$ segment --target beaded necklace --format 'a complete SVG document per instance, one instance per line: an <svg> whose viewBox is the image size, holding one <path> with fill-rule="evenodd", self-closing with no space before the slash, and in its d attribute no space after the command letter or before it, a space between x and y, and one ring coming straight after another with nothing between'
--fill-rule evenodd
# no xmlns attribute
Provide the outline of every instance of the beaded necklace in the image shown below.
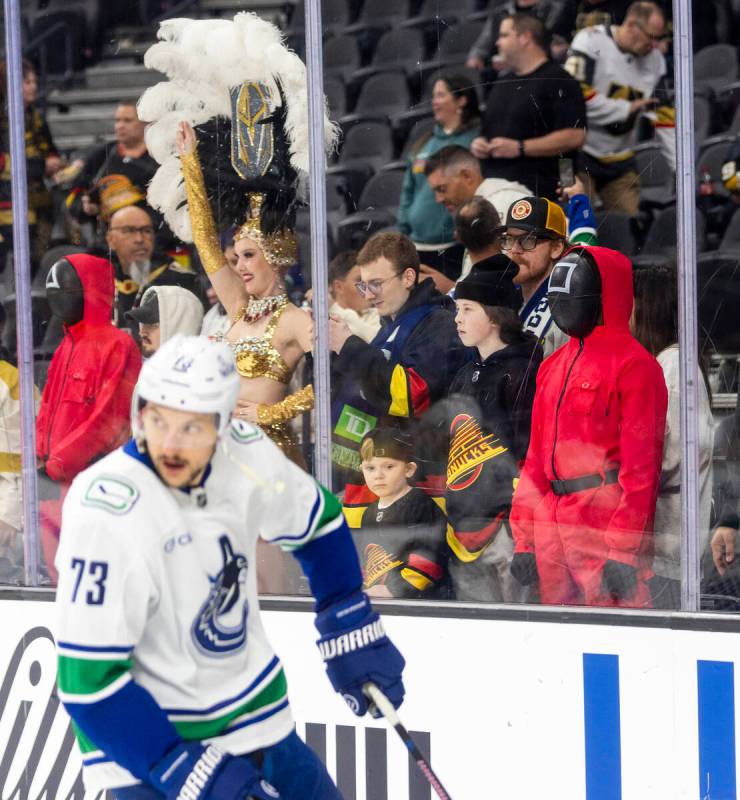
<svg viewBox="0 0 740 800"><path fill-rule="evenodd" d="M243 308L240 317L244 322L251 323L261 318L272 314L279 308L283 306L287 303L287 294L282 294L260 298L250 297L247 306Z"/></svg>

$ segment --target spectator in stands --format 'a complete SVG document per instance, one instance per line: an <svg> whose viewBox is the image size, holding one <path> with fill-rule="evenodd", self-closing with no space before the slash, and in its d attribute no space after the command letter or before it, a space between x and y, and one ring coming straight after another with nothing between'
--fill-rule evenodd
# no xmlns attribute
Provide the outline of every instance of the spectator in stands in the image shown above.
<svg viewBox="0 0 740 800"><path fill-rule="evenodd" d="M668 394L660 365L628 331L633 304L632 265L624 255L602 247L576 247L558 262L549 280L549 303L554 320L571 339L542 364L538 376L532 416L531 443L514 497L510 519L516 549L511 571L524 586L538 580L543 603L649 607L651 600L646 580L652 576L652 525L660 476Z"/></svg>
<svg viewBox="0 0 740 800"><path fill-rule="evenodd" d="M333 301L329 311L332 316L345 321L352 334L358 336L366 342L371 342L380 330L380 320L377 310L370 307L367 297L356 288L361 280L360 269L356 262L357 251L349 250L338 253L329 264L328 272L329 284L329 291Z"/></svg>
<svg viewBox="0 0 740 800"><path fill-rule="evenodd" d="M52 223L52 205L50 193L44 180L52 177L61 169L62 162L44 115L35 105L38 95L38 79L33 65L23 58L23 99L25 114L25 143L28 197L28 219L32 264L34 272L42 255L48 248ZM0 272L4 270L8 253L12 251L12 201L9 122L6 92L7 82L7 69L5 61L0 68Z"/></svg>
<svg viewBox="0 0 740 800"><path fill-rule="evenodd" d="M591 203L583 183L576 175L572 185L563 187L559 183L558 192L561 197L561 202L567 203L566 208L568 239L570 243L575 244L594 245L598 244L598 238L595 219Z"/></svg>
<svg viewBox="0 0 740 800"><path fill-rule="evenodd" d="M558 180L558 159L577 151L584 143L586 118L585 106L578 84L564 69L548 61L546 31L542 22L531 14L514 14L501 21L497 43L499 53L511 73L496 80L488 97L481 137L474 140L471 146L472 153L481 160L482 171L486 177L516 181L530 188L534 193L555 200Z"/></svg>
<svg viewBox="0 0 740 800"><path fill-rule="evenodd" d="M501 237L501 248L517 266L519 271L514 280L521 288L523 301L519 314L525 331L532 333L542 344L546 357L567 341L567 336L555 325L551 316L548 300L548 279L555 265L567 248L567 222L561 207L544 197L526 197L511 205L506 216L505 227Z"/></svg>
<svg viewBox="0 0 740 800"><path fill-rule="evenodd" d="M377 499L362 512L360 523L353 533L363 569L364 585L369 595L377 597L398 597L408 599L447 599L451 596L447 572L448 550L445 536L447 527L446 518L439 505L421 489L412 486L411 482L417 471L411 438L392 428L377 428L366 435L361 444L360 453L363 475L368 488Z"/></svg>
<svg viewBox="0 0 740 800"><path fill-rule="evenodd" d="M725 232L740 204L740 139L736 139L729 145L727 155L721 168L721 178L724 186L729 191L729 196L720 214L720 219L717 226L721 235Z"/></svg>
<svg viewBox="0 0 740 800"><path fill-rule="evenodd" d="M475 196L483 197L491 203L501 218L505 217L510 206L519 199L530 194L526 186L501 178L491 178L483 179L479 161L471 152L457 145L450 145L440 150L428 159L424 168L427 180L437 202L443 205L450 214L454 214L462 204ZM470 268L469 259L464 259L461 277L465 278Z"/></svg>
<svg viewBox="0 0 740 800"><path fill-rule="evenodd" d="M503 67L503 63L496 55L496 45L499 35L499 30L502 20L517 14L530 14L542 20L547 30L553 33L560 33L564 11L562 4L548 0L507 0L502 4L495 4L488 16L484 26L469 52L466 63L467 67L482 71L491 66L496 72Z"/></svg>
<svg viewBox="0 0 740 800"><path fill-rule="evenodd" d="M22 511L20 401L19 374L6 348L0 344L0 582L21 582L23 574ZM4 306L0 302L0 336L5 326L6 316ZM37 392L34 400L39 401Z"/></svg>
<svg viewBox="0 0 740 800"><path fill-rule="evenodd" d="M373 428L379 419L390 417L402 420L419 420L430 406L446 395L449 383L468 357L456 334L451 300L438 292L431 281L419 282L419 256L411 241L401 233L387 232L373 235L358 253L357 261L362 276L358 287L381 317L382 328L371 344L352 334L346 322L334 316L330 318L329 335L330 349L338 355L334 362L333 422L339 445L347 451L347 463L354 452L359 467L358 448L363 435Z"/></svg>
<svg viewBox="0 0 740 800"><path fill-rule="evenodd" d="M107 185L102 179L115 176L125 178L132 194L142 198L146 197L146 189L158 167L157 163L148 152L144 139L145 123L138 118L135 99L119 101L115 114L114 123L115 141L98 146L89 153L72 185L67 201L69 212L78 223L95 222L101 212L100 190ZM117 209L108 207L109 216ZM119 207L129 204L124 202Z"/></svg>
<svg viewBox="0 0 740 800"><path fill-rule="evenodd" d="M201 331L201 335L209 337L219 335L224 336L231 325L229 318L224 307L220 302L215 291L205 275L200 275L201 284L203 285L207 303L210 307L205 314ZM233 243L234 231L233 229L226 232L221 238L221 244L227 264L235 272L238 259Z"/></svg>
<svg viewBox="0 0 740 800"><path fill-rule="evenodd" d="M719 443L724 455L725 467L725 476L720 485L716 487L716 507L715 525L711 539L711 554L713 565L719 577L710 574L710 570L705 569L705 584L702 588L704 593L733 596L740 599L740 559L734 558L738 547L738 532L740 528L740 403L736 403L736 408L729 425L720 425L726 429L725 441Z"/></svg>
<svg viewBox="0 0 740 800"><path fill-rule="evenodd" d="M446 209L437 203L429 186L424 171L426 161L433 154L448 145L458 145L468 149L473 139L480 134L480 118L477 94L468 77L456 75L441 75L433 85L432 102L435 124L434 129L421 137L412 147L401 193L398 215L398 229L417 244L454 246L452 218Z"/></svg>
<svg viewBox="0 0 740 800"><path fill-rule="evenodd" d="M115 271L116 289L114 320L119 327L127 327L125 313L138 305L145 290L150 286L173 285L180 286L196 294L201 294L196 274L168 257L154 252L155 228L149 212L142 207L131 205L121 208L112 215L106 236L106 240L112 254Z"/></svg>
<svg viewBox="0 0 740 800"><path fill-rule="evenodd" d="M679 353L678 344L678 302L675 269L663 267L642 267L634 271L635 305L630 325L633 335L656 358L662 369L668 392L668 404L659 491L655 510L653 577L649 582L654 608L680 609L681 545L681 498L680 472L681 450ZM700 509L700 523L697 533L700 554L708 545L712 493L712 463L713 421L709 394L704 376L697 376L699 398L698 417L700 461L699 465Z"/></svg>
<svg viewBox="0 0 740 800"><path fill-rule="evenodd" d="M51 360L37 421L37 459L49 477L60 485L61 500L45 502L41 516L43 542L48 572L53 576L53 557L58 539L61 505L71 480L89 465L122 444L130 434L130 415L131 397L142 359L132 338L111 324L114 290L113 267L109 261L80 253L66 257L52 265L46 281L46 291L51 310L64 324L64 338Z"/></svg>
<svg viewBox="0 0 740 800"><path fill-rule="evenodd" d="M459 207L455 215L455 237L466 249L463 270L467 276L473 267L481 269L503 269L510 260L500 253L501 220L494 206L483 197L474 196Z"/></svg>
<svg viewBox="0 0 740 800"><path fill-rule="evenodd" d="M138 337L143 358L150 358L164 343L177 334L189 336L199 335L203 319L203 307L201 301L191 292L179 286L160 286L147 289L139 306L126 313L127 320L138 325Z"/></svg>
<svg viewBox="0 0 740 800"><path fill-rule="evenodd" d="M453 552L449 566L456 599L498 602L524 600L522 586L512 578L509 569L514 549L507 522L515 484L529 444L531 416L536 374L542 357L542 351L533 335L524 331L517 314L521 301L520 293L512 280L517 268L505 260L503 269L477 267L456 286L456 325L462 344L475 350L474 361L464 366L452 381L449 398L450 446L447 470L447 511L451 527L447 540Z"/></svg>
<svg viewBox="0 0 740 800"><path fill-rule="evenodd" d="M590 196L598 194L605 209L619 211L634 217L638 212L640 197L640 182L633 151L638 129L637 120L642 114L653 124L669 164L675 169L675 113L667 96L665 59L658 47L665 37L665 16L656 3L639 0L630 5L623 23L618 26L601 25L583 30L573 40L565 69L581 84L588 117L588 133L580 157L579 171Z"/></svg>

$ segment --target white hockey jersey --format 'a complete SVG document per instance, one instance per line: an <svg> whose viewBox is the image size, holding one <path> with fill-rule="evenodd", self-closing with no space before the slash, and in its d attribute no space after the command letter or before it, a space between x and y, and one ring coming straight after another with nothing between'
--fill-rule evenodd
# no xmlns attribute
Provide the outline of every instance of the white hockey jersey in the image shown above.
<svg viewBox="0 0 740 800"><path fill-rule="evenodd" d="M630 157L636 140L638 115L630 115L630 105L634 100L655 96L666 74L666 64L663 56L656 48L642 58L620 50L613 37L611 26L599 25L579 31L572 41L565 69L581 84L587 109L588 131L583 151L604 162L617 162ZM666 103L651 111L643 112L653 124L669 164L675 169L675 110Z"/></svg>
<svg viewBox="0 0 740 800"><path fill-rule="evenodd" d="M59 578L56 602L58 614L59 697L64 703L95 703L110 697L132 680L148 690L184 739L214 742L234 754L250 752L278 742L293 730L284 671L266 636L259 614L255 565L257 536L290 551L338 528L344 522L337 499L291 462L254 426L236 420L221 440L201 487L189 491L169 489L138 454L133 443L114 452L77 476L64 503L61 539L56 559ZM135 777L113 761L75 726L83 757L85 788L91 792L138 783Z"/></svg>

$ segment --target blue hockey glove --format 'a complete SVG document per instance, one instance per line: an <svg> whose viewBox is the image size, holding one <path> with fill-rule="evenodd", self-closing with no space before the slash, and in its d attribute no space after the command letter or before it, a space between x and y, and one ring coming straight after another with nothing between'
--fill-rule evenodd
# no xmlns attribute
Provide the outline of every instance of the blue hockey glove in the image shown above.
<svg viewBox="0 0 740 800"><path fill-rule="evenodd" d="M279 800L279 792L262 778L259 771L249 758L233 756L212 745L205 746L199 742L180 743L155 765L150 772L150 784L168 799L185 798L192 800Z"/></svg>
<svg viewBox="0 0 740 800"><path fill-rule="evenodd" d="M384 693L396 709L401 705L404 695L402 674L405 664L404 658L386 635L379 616L373 609L367 596L359 590L317 614L315 624L321 636L317 643L330 681L335 690L341 695L355 714L362 717L368 710L369 703L363 692L364 683L372 682ZM381 715L372 705L369 710L376 717Z"/></svg>

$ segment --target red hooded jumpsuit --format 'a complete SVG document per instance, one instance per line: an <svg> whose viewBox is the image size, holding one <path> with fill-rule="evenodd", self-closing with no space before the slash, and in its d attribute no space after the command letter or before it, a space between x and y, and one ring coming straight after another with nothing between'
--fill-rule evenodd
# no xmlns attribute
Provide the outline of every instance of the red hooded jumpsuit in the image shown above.
<svg viewBox="0 0 740 800"><path fill-rule="evenodd" d="M53 578L53 558L60 522L60 510L68 485L77 474L93 462L122 444L130 434L130 403L141 364L139 351L130 335L114 327L111 320L114 291L113 267L109 261L84 254L65 256L77 273L83 286L84 308L82 321L65 328L65 335L50 364L37 421L37 456L44 461L48 476L62 484L61 500L42 502L41 516L47 566Z"/></svg>
<svg viewBox="0 0 740 800"><path fill-rule="evenodd" d="M668 391L659 364L628 331L633 302L632 266L623 254L601 247L588 247L598 265L602 281L603 323L582 341L573 338L544 361L538 373L530 445L513 501L510 519L516 552L535 552L542 603L553 604L650 606L650 596L645 581L652 576L652 525L661 468ZM639 571L635 596L619 602L601 592L603 565L609 559L632 565ZM619 480L557 497L549 482L604 474L616 468Z"/></svg>

